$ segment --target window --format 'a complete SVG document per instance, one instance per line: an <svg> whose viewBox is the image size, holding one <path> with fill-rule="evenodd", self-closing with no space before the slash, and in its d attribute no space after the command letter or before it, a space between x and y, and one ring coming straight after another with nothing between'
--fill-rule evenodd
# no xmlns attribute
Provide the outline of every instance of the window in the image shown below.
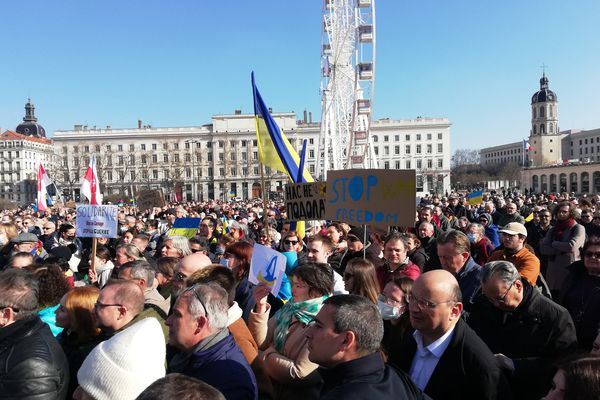
<svg viewBox="0 0 600 400"><path fill-rule="evenodd" d="M310 138L309 140L309 144L312 144L310 145L314 144L314 138Z"/></svg>
<svg viewBox="0 0 600 400"><path fill-rule="evenodd" d="M400 146L396 145L395 147L394 145L394 153L395 155L399 155L400 153Z"/></svg>
<svg viewBox="0 0 600 400"><path fill-rule="evenodd" d="M231 161L236 161L236 154L235 152L231 152L230 157Z"/></svg>
<svg viewBox="0 0 600 400"><path fill-rule="evenodd" d="M84 151L85 153L89 153L89 146L87 145L85 146L84 147ZM586 143L587 145L587 141L586 139Z"/></svg>
<svg viewBox="0 0 600 400"><path fill-rule="evenodd" d="M241 142L241 146L243 147L247 147L247 142L246 140L242 140Z"/></svg>
<svg viewBox="0 0 600 400"><path fill-rule="evenodd" d="M243 167L242 170L242 174L243 176L247 176L248 174L248 169L247 167Z"/></svg>
<svg viewBox="0 0 600 400"><path fill-rule="evenodd" d="M158 178L158 170L154 169L156 170L152 170L152 178L155 180L159 179Z"/></svg>
<svg viewBox="0 0 600 400"><path fill-rule="evenodd" d="M152 145L152 150L157 150L157 145L158 144L154 143Z"/></svg>
<svg viewBox="0 0 600 400"><path fill-rule="evenodd" d="M190 147L190 142L186 141L185 144L185 149L190 149L191 145Z"/></svg>
<svg viewBox="0 0 600 400"><path fill-rule="evenodd" d="M163 170L163 175L166 180L167 180L171 177L170 176L169 170Z"/></svg>
<svg viewBox="0 0 600 400"><path fill-rule="evenodd" d="M140 147L141 145L141 150L144 151L146 150L146 144L141 144Z"/></svg>
<svg viewBox="0 0 600 400"><path fill-rule="evenodd" d="M218 142L218 146L219 148L223 148L224 146L224 141L220 140Z"/></svg>
<svg viewBox="0 0 600 400"><path fill-rule="evenodd" d="M166 143L163 143L163 148L164 150L168 150L168 143L164 142Z"/></svg>
<svg viewBox="0 0 600 400"><path fill-rule="evenodd" d="M130 180L133 181L135 180L135 171L130 171Z"/></svg>
<svg viewBox="0 0 600 400"><path fill-rule="evenodd" d="M210 177L214 176L213 175L213 169L212 167L208 167L207 170L209 178Z"/></svg>
<svg viewBox="0 0 600 400"><path fill-rule="evenodd" d="M168 154L163 154L163 162L165 162L165 163L169 161L169 159ZM188 154L187 154L188 156L190 155Z"/></svg>
<svg viewBox="0 0 600 400"><path fill-rule="evenodd" d="M385 161L384 164L384 169L389 169L389 161Z"/></svg>
<svg viewBox="0 0 600 400"><path fill-rule="evenodd" d="M185 156L185 162L191 162L191 155L188 153L186 153Z"/></svg>
<svg viewBox="0 0 600 400"><path fill-rule="evenodd" d="M124 163L124 156L120 155L119 157L118 155L118 165L123 165Z"/></svg>
<svg viewBox="0 0 600 400"><path fill-rule="evenodd" d="M73 151L74 153L78 153L79 151L79 147L77 146L73 146ZM9 158L10 156L10 151L9 153Z"/></svg>
<svg viewBox="0 0 600 400"><path fill-rule="evenodd" d="M373 142L376 143L378 142L378 136L374 135L373 136Z"/></svg>
<svg viewBox="0 0 600 400"><path fill-rule="evenodd" d="M223 168L219 168L219 176L224 176L225 174L225 169Z"/></svg>
<svg viewBox="0 0 600 400"><path fill-rule="evenodd" d="M207 155L207 161L212 162L213 160L213 153L211 152L210 151Z"/></svg>
<svg viewBox="0 0 600 400"><path fill-rule="evenodd" d="M186 178L191 178L191 170L190 168L186 168L185 171Z"/></svg>
<svg viewBox="0 0 600 400"><path fill-rule="evenodd" d="M389 146L384 146L383 151L384 155L387 155L385 156L389 155Z"/></svg>
<svg viewBox="0 0 600 400"><path fill-rule="evenodd" d="M442 167L443 169L443 159L437 159L437 168L441 169Z"/></svg>
<svg viewBox="0 0 600 400"><path fill-rule="evenodd" d="M405 169L411 169L411 160L405 160Z"/></svg>
<svg viewBox="0 0 600 400"><path fill-rule="evenodd" d="M410 134L406 134L405 137L405 141L410 141Z"/></svg>
<svg viewBox="0 0 600 400"><path fill-rule="evenodd" d="M419 141L421 140L421 134L417 134L416 136L416 140Z"/></svg>
<svg viewBox="0 0 600 400"><path fill-rule="evenodd" d="M432 144L427 144L427 154L431 154L432 152Z"/></svg>
<svg viewBox="0 0 600 400"><path fill-rule="evenodd" d="M427 140L431 140L432 139L432 135L433 134L429 133L427 135Z"/></svg>
<svg viewBox="0 0 600 400"><path fill-rule="evenodd" d="M400 161L395 161L395 169L397 169L397 170L401 168L401 164Z"/></svg>
<svg viewBox="0 0 600 400"><path fill-rule="evenodd" d="M208 149L212 148L212 142L207 142L207 148L210 148Z"/></svg>
<svg viewBox="0 0 600 400"><path fill-rule="evenodd" d="M437 136L438 140L442 140L442 133L438 133Z"/></svg>
<svg viewBox="0 0 600 400"><path fill-rule="evenodd" d="M235 167L232 167L230 170L230 172L231 176L235 176L237 175L237 171Z"/></svg>
<svg viewBox="0 0 600 400"><path fill-rule="evenodd" d="M101 150L100 149L100 145L95 145L95 150L98 154Z"/></svg>
<svg viewBox="0 0 600 400"><path fill-rule="evenodd" d="M254 151L253 154L253 160L257 160L258 158L258 152Z"/></svg>
<svg viewBox="0 0 600 400"><path fill-rule="evenodd" d="M224 160L224 153L219 153L218 156L220 162L223 162Z"/></svg>
<svg viewBox="0 0 600 400"><path fill-rule="evenodd" d="M201 155L202 154L198 153L196 155L196 160L197 162L201 162Z"/></svg>
<svg viewBox="0 0 600 400"><path fill-rule="evenodd" d="M375 155L379 155L379 149L378 147L374 147L374 151Z"/></svg>
<svg viewBox="0 0 600 400"><path fill-rule="evenodd" d="M107 171L107 179L108 181L112 181L113 180L113 176L112 171Z"/></svg>
<svg viewBox="0 0 600 400"><path fill-rule="evenodd" d="M158 163L158 156L155 154L153 154L152 157L152 161L154 164ZM144 161L143 163L145 163Z"/></svg>
<svg viewBox="0 0 600 400"><path fill-rule="evenodd" d="M395 135L394 139L397 143L400 139L400 135Z"/></svg>
<svg viewBox="0 0 600 400"><path fill-rule="evenodd" d="M421 154L421 146L422 145L418 144L416 146L416 154Z"/></svg>
<svg viewBox="0 0 600 400"><path fill-rule="evenodd" d="M180 161L180 155L178 154L174 154L174 162L179 163Z"/></svg>
<svg viewBox="0 0 600 400"><path fill-rule="evenodd" d="M258 175L259 173L259 167L254 167L253 170L254 175Z"/></svg>
<svg viewBox="0 0 600 400"><path fill-rule="evenodd" d="M433 160L431 159L427 159L427 168L432 168L433 166Z"/></svg>
<svg viewBox="0 0 600 400"><path fill-rule="evenodd" d="M443 145L442 143L438 143L437 146L437 152L439 153L443 153Z"/></svg>
<svg viewBox="0 0 600 400"><path fill-rule="evenodd" d="M314 149L310 149L309 152L309 158L314 158L315 156L315 154Z"/></svg>
<svg viewBox="0 0 600 400"><path fill-rule="evenodd" d="M120 181L124 181L125 179L125 173L124 171L120 171L118 172L119 180ZM143 170L142 175L144 175L145 171L144 172Z"/></svg>
<svg viewBox="0 0 600 400"><path fill-rule="evenodd" d="M134 165L135 163L135 155L133 154L132 153L129 157L129 161L130 165Z"/></svg>
<svg viewBox="0 0 600 400"><path fill-rule="evenodd" d="M422 170L422 161L423 160L420 159L416 160L416 168L420 170L421 168Z"/></svg>
<svg viewBox="0 0 600 400"><path fill-rule="evenodd" d="M389 140L389 136L388 135L384 135L384 142L388 142Z"/></svg>
<svg viewBox="0 0 600 400"><path fill-rule="evenodd" d="M247 154L248 153L244 152L242 154L242 159L243 161L247 161Z"/></svg>
<svg viewBox="0 0 600 400"><path fill-rule="evenodd" d="M173 147L175 150L179 150L179 143L174 143Z"/></svg>
<svg viewBox="0 0 600 400"><path fill-rule="evenodd" d="M409 145L405 145L405 153L407 154L411 154L411 146Z"/></svg>
<svg viewBox="0 0 600 400"><path fill-rule="evenodd" d="M129 147L129 151L134 151L134 144L130 144Z"/></svg>

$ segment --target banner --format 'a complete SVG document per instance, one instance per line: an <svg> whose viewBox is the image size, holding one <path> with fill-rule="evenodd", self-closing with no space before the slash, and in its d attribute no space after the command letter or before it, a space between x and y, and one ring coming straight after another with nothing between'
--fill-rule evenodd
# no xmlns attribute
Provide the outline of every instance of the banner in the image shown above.
<svg viewBox="0 0 600 400"><path fill-rule="evenodd" d="M385 229L389 226L414 226L416 213L416 174L415 170L359 169L350 169L352 170L329 171L327 176L326 203L325 217L330 220L344 222L354 225L368 225L377 226Z"/></svg>
<svg viewBox="0 0 600 400"><path fill-rule="evenodd" d="M326 182L311 182L309 183L297 183L299 184L290 183L285 185L285 203L288 221L296 221L319 220L325 219L326 191Z"/></svg>
<svg viewBox="0 0 600 400"><path fill-rule="evenodd" d="M184 236L189 239L197 235L200 223L201 223L201 218L177 218L174 222L172 228L167 232L167 236Z"/></svg>
<svg viewBox="0 0 600 400"><path fill-rule="evenodd" d="M118 206L114 205L77 205L76 210L76 237L84 237L101 238L99 237L113 238L118 236Z"/></svg>
<svg viewBox="0 0 600 400"><path fill-rule="evenodd" d="M143 211L150 210L154 207L163 207L165 204L165 202L162 190L158 189L153 190L145 190L138 193L135 201L139 211Z"/></svg>

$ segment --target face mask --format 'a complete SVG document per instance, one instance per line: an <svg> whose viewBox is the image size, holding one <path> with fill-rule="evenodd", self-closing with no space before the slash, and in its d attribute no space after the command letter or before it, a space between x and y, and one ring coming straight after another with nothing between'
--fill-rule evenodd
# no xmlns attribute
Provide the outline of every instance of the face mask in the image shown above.
<svg viewBox="0 0 600 400"><path fill-rule="evenodd" d="M377 302L379 310L384 320L393 320L399 318L403 313L400 309L399 307L394 307L387 304L379 300Z"/></svg>
<svg viewBox="0 0 600 400"><path fill-rule="evenodd" d="M228 260L225 258L221 258L219 262L219 263L221 266L228 267Z"/></svg>
<svg viewBox="0 0 600 400"><path fill-rule="evenodd" d="M0 236L0 246L2 246L6 244L7 242L8 244L8 240L7 238L2 236L1 238Z"/></svg>
<svg viewBox="0 0 600 400"><path fill-rule="evenodd" d="M467 233L467 236L469 240L471 243L475 243L476 239L475 235L471 234L470 232L468 235Z"/></svg>

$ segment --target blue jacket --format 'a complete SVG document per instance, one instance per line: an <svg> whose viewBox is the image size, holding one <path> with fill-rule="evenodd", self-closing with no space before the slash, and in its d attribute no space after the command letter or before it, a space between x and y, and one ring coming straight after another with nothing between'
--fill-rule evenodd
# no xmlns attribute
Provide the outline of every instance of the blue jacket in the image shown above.
<svg viewBox="0 0 600 400"><path fill-rule="evenodd" d="M257 399L258 393L256 380L253 371L235 342L232 335L229 334L227 337L209 348L192 354L183 370L177 371L186 375L196 378L213 386L221 392L227 400L249 399L253 400Z"/></svg>
<svg viewBox="0 0 600 400"><path fill-rule="evenodd" d="M63 328L56 326L56 320L55 311L58 309L59 305L58 303L57 305L45 308L37 312L40 319L50 327L52 333L55 337L63 331Z"/></svg>
<svg viewBox="0 0 600 400"><path fill-rule="evenodd" d="M473 303L475 295L479 290L481 284L480 280L481 272L481 266L475 262L473 258L469 256L469 258L463 267L458 273L456 277L458 281L462 296L462 300L465 310L468 311Z"/></svg>
<svg viewBox="0 0 600 400"><path fill-rule="evenodd" d="M494 246L496 248L500 246L500 243L498 230L498 226L494 224L491 224L485 227L485 235L491 242Z"/></svg>

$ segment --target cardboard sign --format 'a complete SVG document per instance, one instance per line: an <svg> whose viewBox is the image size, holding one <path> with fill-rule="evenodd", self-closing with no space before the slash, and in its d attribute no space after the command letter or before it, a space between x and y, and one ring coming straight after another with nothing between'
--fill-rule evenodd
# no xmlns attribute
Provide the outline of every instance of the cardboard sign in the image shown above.
<svg viewBox="0 0 600 400"><path fill-rule="evenodd" d="M296 221L321 220L325 218L326 190L326 182L312 182L310 183L300 183L296 184L292 183L285 185L285 202L288 221Z"/></svg>
<svg viewBox="0 0 600 400"><path fill-rule="evenodd" d="M282 281L286 268L286 257L282 254L268 247L259 244L255 244L251 261L249 273L249 282L256 284L263 284L269 287L273 296L277 297L281 287Z"/></svg>
<svg viewBox="0 0 600 400"><path fill-rule="evenodd" d="M325 217L330 220L346 222L352 225L370 225L385 228L389 226L413 226L415 222L416 206L415 202L416 190L416 170L357 169L338 171L329 171L327 177L326 208Z"/></svg>
<svg viewBox="0 0 600 400"><path fill-rule="evenodd" d="M137 206L140 211L144 211L152 209L154 207L163 207L165 204L165 202L162 190L158 189L153 190L145 190L138 193L135 200Z"/></svg>
<svg viewBox="0 0 600 400"><path fill-rule="evenodd" d="M76 237L84 237L101 238L99 237L113 238L118 236L118 206L114 205L77 205L76 210Z"/></svg>

